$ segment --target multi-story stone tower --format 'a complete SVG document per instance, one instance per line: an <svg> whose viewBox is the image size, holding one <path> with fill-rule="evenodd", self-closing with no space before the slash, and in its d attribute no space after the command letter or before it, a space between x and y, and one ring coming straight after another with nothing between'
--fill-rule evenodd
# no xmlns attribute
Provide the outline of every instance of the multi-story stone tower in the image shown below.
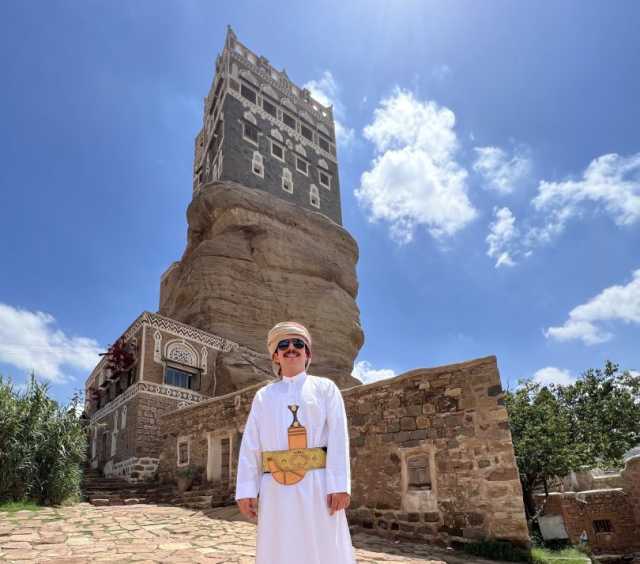
<svg viewBox="0 0 640 564"><path fill-rule="evenodd" d="M215 181L233 181L248 187L266 191L281 198L313 211L319 212L341 225L340 194L332 107L323 105L311 97L309 90L295 86L289 79L285 71L279 71L272 67L266 58L255 54L239 42L234 32L228 27L224 48L216 61L216 72L208 95L205 99L203 125L195 140L194 177L193 186L195 192L204 184Z"/></svg>

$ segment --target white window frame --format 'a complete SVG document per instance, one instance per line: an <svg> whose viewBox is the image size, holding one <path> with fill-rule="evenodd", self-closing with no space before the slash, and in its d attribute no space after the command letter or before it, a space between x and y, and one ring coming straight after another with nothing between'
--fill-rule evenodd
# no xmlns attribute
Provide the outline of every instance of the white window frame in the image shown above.
<svg viewBox="0 0 640 564"><path fill-rule="evenodd" d="M263 94L262 98L262 102L261 106L264 112L265 112L269 115L277 119L278 113L278 106L265 96ZM275 111L275 116L272 114L264 107L265 101L270 105L274 107Z"/></svg>
<svg viewBox="0 0 640 564"><path fill-rule="evenodd" d="M285 146L280 143L271 139L270 140L270 145L271 155L278 160L284 163L285 161ZM273 149L274 145L280 148L282 152L282 157L279 156L274 153Z"/></svg>
<svg viewBox="0 0 640 564"><path fill-rule="evenodd" d="M292 114L283 110L282 113L283 114L282 119L282 123L287 127L293 130L293 131L297 131L297 127L298 121ZM294 122L294 126L293 128L284 121L284 116L285 114L289 116L293 121Z"/></svg>
<svg viewBox="0 0 640 564"><path fill-rule="evenodd" d="M282 189L288 193L293 194L293 179L291 171L287 168L284 167L282 177ZM290 188L285 187L288 184Z"/></svg>
<svg viewBox="0 0 640 564"><path fill-rule="evenodd" d="M254 88L250 87L244 82L240 81L240 95L242 98L244 100L255 105L258 105L258 93ZM243 87L250 91L254 93L255 97L255 102L246 97L242 94L242 89Z"/></svg>
<svg viewBox="0 0 640 564"><path fill-rule="evenodd" d="M296 156L296 170L306 176L309 176L309 162L297 155ZM298 164L299 162L303 162L306 166L306 170L301 170Z"/></svg>
<svg viewBox="0 0 640 564"><path fill-rule="evenodd" d="M318 174L319 184L324 187L330 190L331 188L332 179L332 175L328 173L328 172L321 169L318 169ZM328 178L328 182L329 183L325 184L322 182L322 175L324 175Z"/></svg>
<svg viewBox="0 0 640 564"><path fill-rule="evenodd" d="M255 146L257 147L259 146L258 141L255 141L246 135L246 128L247 126L254 127L259 137L259 130L257 126L243 119L242 123L243 129L242 133L243 137L243 139Z"/></svg>
<svg viewBox="0 0 640 564"><path fill-rule="evenodd" d="M310 205L319 209L320 209L320 196L319 191L316 185L312 184L310 187L309 197L310 199ZM315 203L314 202L314 195L317 200L317 204Z"/></svg>
<svg viewBox="0 0 640 564"><path fill-rule="evenodd" d="M262 155L258 151L254 151L253 153L251 165L251 171L257 176L264 179L264 161ZM255 171L256 164L258 164L259 172Z"/></svg>
<svg viewBox="0 0 640 564"><path fill-rule="evenodd" d="M191 436L179 436L176 441L176 467L182 467L189 466L190 462L191 448ZM187 443L187 462L180 462L180 445Z"/></svg>

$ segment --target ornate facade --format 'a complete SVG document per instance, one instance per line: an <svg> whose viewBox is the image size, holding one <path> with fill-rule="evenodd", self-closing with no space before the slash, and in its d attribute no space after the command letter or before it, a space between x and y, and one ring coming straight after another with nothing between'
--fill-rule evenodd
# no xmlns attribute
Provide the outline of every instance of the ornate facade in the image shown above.
<svg viewBox="0 0 640 564"><path fill-rule="evenodd" d="M223 49L216 61L216 70L210 91L204 101L203 125L195 140L193 190L197 191L209 182L229 180L257 189L267 191L310 210L318 212L340 224L341 214L335 130L332 107L323 105L312 97L308 89L298 87L289 80L286 71L278 71L263 57L255 54L238 40L234 32L229 27Z"/></svg>

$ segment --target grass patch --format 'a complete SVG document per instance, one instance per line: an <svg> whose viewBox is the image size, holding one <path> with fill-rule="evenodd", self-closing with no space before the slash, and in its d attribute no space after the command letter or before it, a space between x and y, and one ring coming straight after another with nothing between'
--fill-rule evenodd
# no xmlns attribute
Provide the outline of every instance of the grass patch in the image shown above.
<svg viewBox="0 0 640 564"><path fill-rule="evenodd" d="M479 542L466 543L459 547L465 552L472 555L494 560L499 560L513 562L530 562L531 558L528 550L515 546L512 543L504 541L494 541L487 540Z"/></svg>
<svg viewBox="0 0 640 564"><path fill-rule="evenodd" d="M572 547L568 547L558 550L553 550L546 548L533 548L531 552L532 556L532 560L534 564L584 564L591 561L587 555Z"/></svg>
<svg viewBox="0 0 640 564"><path fill-rule="evenodd" d="M13 513L26 510L29 511L39 511L42 507L32 501L12 501L10 502L0 503L0 512Z"/></svg>

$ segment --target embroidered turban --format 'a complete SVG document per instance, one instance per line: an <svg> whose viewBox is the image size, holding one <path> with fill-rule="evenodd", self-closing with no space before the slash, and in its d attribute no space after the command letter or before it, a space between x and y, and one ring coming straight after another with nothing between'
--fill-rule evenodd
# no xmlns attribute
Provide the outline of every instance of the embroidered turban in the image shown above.
<svg viewBox="0 0 640 564"><path fill-rule="evenodd" d="M294 336L303 340L311 351L312 340L310 333L302 324L292 321L287 321L276 324L269 332L267 339L267 346L269 353L272 357L277 348L277 345L279 341L288 336ZM279 375L279 364L273 363L274 374ZM308 358L305 368L308 368L310 361Z"/></svg>

